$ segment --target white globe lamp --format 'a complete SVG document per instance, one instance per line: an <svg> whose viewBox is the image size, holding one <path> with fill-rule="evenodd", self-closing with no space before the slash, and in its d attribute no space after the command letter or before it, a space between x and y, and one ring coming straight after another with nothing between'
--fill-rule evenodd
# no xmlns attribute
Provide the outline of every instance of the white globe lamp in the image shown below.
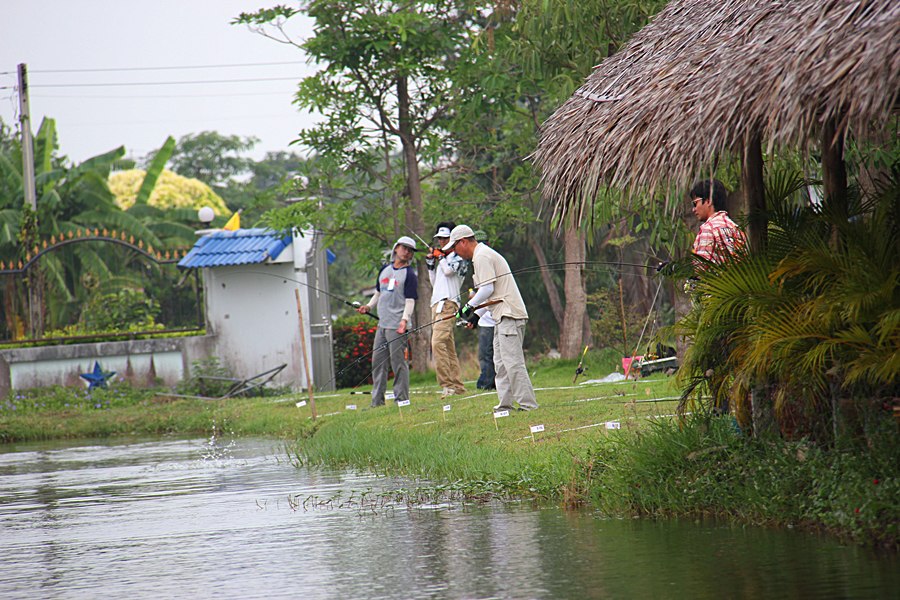
<svg viewBox="0 0 900 600"><path fill-rule="evenodd" d="M207 206L204 206L198 210L198 217L199 221L206 225L212 222L215 217L215 214L212 208Z"/></svg>

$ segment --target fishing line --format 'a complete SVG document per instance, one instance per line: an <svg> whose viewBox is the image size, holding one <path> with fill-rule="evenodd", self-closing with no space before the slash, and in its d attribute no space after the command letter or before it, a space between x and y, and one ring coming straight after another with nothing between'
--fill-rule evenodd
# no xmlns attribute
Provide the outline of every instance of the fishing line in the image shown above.
<svg viewBox="0 0 900 600"><path fill-rule="evenodd" d="M553 270L574 265L601 265L613 267L620 267L627 266L650 269L655 267L643 264L606 261L571 261L565 262L550 263L543 265L533 265L498 275L491 280L483 282L481 284L493 283L502 277L546 269ZM400 340L408 342L409 337L437 323L448 319L448 317L443 317L414 328L406 332L393 340L388 340L368 352L363 354L340 370L321 387L326 387L337 379L345 372L371 356L378 350ZM295 282L330 296L355 309L361 305L357 302L352 302L342 297L318 288L309 284L281 275L256 271L250 272ZM461 297L468 292L461 290L456 296L448 299L462 305ZM373 369L382 367L385 362L391 359L389 351L386 359L377 365L373 365ZM352 389L360 386L371 375L367 374L360 382L355 384ZM481 305L483 307L498 303L490 301ZM360 313L376 319L371 313ZM631 274L629 275L645 276L641 274Z"/></svg>
<svg viewBox="0 0 900 600"><path fill-rule="evenodd" d="M653 315L653 312L663 281L661 280L654 296L653 300L643 327L637 344L633 353L630 357L634 358L639 350L640 349L642 340L651 316Z"/></svg>
<svg viewBox="0 0 900 600"><path fill-rule="evenodd" d="M401 340L408 340L410 336L436 323L455 318L455 314L438 318L430 322L414 328L406 332L393 340L388 340L364 354L336 373L334 377L327 382L324 387L337 379L344 372L357 364L362 360L367 358L382 348L387 347L392 343ZM494 301L488 301L474 308L476 309L485 308L501 302L499 299ZM362 383L362 381L353 386L353 388L359 387ZM380 367L385 363L381 362L377 367ZM387 360L391 357L388 351L388 356ZM376 366L373 365L373 372Z"/></svg>
<svg viewBox="0 0 900 600"><path fill-rule="evenodd" d="M351 301L333 293L321 289L304 282L282 275L258 271L249 271L249 273L272 277L294 282L336 299L342 303L355 309L359 308L361 305L359 302ZM377 321L379 319L376 315L369 313L359 313L364 314Z"/></svg>

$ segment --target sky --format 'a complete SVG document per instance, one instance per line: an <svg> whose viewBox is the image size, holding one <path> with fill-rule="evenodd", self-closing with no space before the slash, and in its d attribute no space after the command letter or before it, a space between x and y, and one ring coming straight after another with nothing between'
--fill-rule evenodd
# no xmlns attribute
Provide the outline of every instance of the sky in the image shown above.
<svg viewBox="0 0 900 600"><path fill-rule="evenodd" d="M303 151L298 146L288 147L299 131L315 123L316 117L298 110L291 102L299 80L315 72L300 49L270 40L242 25L229 24L237 15L286 2L275 0L3 0L0 27L0 119L11 126L18 118L16 71L18 63L27 64L32 128L35 133L43 117L56 118L61 153L78 162L124 145L128 156L137 159L159 148L170 134L175 137L206 131L260 138L250 155L259 159L268 151ZM299 15L288 22L287 32L298 42L312 34L311 20ZM142 84L125 86L95 85L112 83ZM229 83L211 83L224 80L243 80Z"/></svg>

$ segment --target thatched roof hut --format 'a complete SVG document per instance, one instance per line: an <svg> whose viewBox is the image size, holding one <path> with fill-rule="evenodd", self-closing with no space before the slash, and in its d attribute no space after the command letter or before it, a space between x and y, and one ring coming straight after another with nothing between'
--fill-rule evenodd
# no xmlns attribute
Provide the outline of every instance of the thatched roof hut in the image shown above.
<svg viewBox="0 0 900 600"><path fill-rule="evenodd" d="M542 170L543 194L561 214L574 209L580 221L602 184L634 190L668 183L685 186L725 154L747 157L762 142L770 148L806 146L811 140L840 141L849 128L856 136L882 124L895 108L900 90L900 0L674 0L616 54L600 64L573 96L545 122L535 157ZM761 155L756 169L762 174Z"/></svg>

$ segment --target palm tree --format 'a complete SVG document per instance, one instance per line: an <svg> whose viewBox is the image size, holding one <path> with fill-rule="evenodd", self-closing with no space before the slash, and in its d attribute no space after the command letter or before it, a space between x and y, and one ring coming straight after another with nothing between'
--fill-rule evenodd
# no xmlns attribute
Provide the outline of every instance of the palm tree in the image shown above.
<svg viewBox="0 0 900 600"><path fill-rule="evenodd" d="M35 215L25 206L20 143L5 132L0 149L0 260L10 265L24 260L36 243L90 229L123 231L157 249L186 245L193 241L193 228L186 224L194 218L185 211L165 215L145 203L168 156L174 143L164 145L148 174L141 189L142 202L125 211L118 207L108 185L110 170L126 154L123 146L74 165L57 154L57 134L54 120L45 117L35 137L35 177L37 193L37 211ZM42 256L39 262L39 275L35 278L44 292L43 308L50 329L71 322L79 316L80 308L91 293L123 286L142 288L147 276L146 269L133 269L139 258L135 252L124 252L107 244L78 243ZM7 276L4 282L3 307L10 334L15 337L21 333L25 300L21 287L14 277Z"/></svg>
<svg viewBox="0 0 900 600"><path fill-rule="evenodd" d="M900 250L897 213L900 208L900 165L895 164L890 178L875 193L865 197L856 192L848 203L836 207L827 199L819 205L798 203L798 193L807 183L796 173L776 170L768 177L769 243L766 251L747 255L700 273L696 289L700 305L677 325L681 332L693 336L693 344L685 357L686 401L698 390L720 406L727 397L735 400L738 417L747 423L748 399L759 382L765 382L782 432L835 441L849 427L859 431L866 420L853 415L869 417L879 412L884 401L897 395L900 378L900 266L897 261Z"/></svg>

